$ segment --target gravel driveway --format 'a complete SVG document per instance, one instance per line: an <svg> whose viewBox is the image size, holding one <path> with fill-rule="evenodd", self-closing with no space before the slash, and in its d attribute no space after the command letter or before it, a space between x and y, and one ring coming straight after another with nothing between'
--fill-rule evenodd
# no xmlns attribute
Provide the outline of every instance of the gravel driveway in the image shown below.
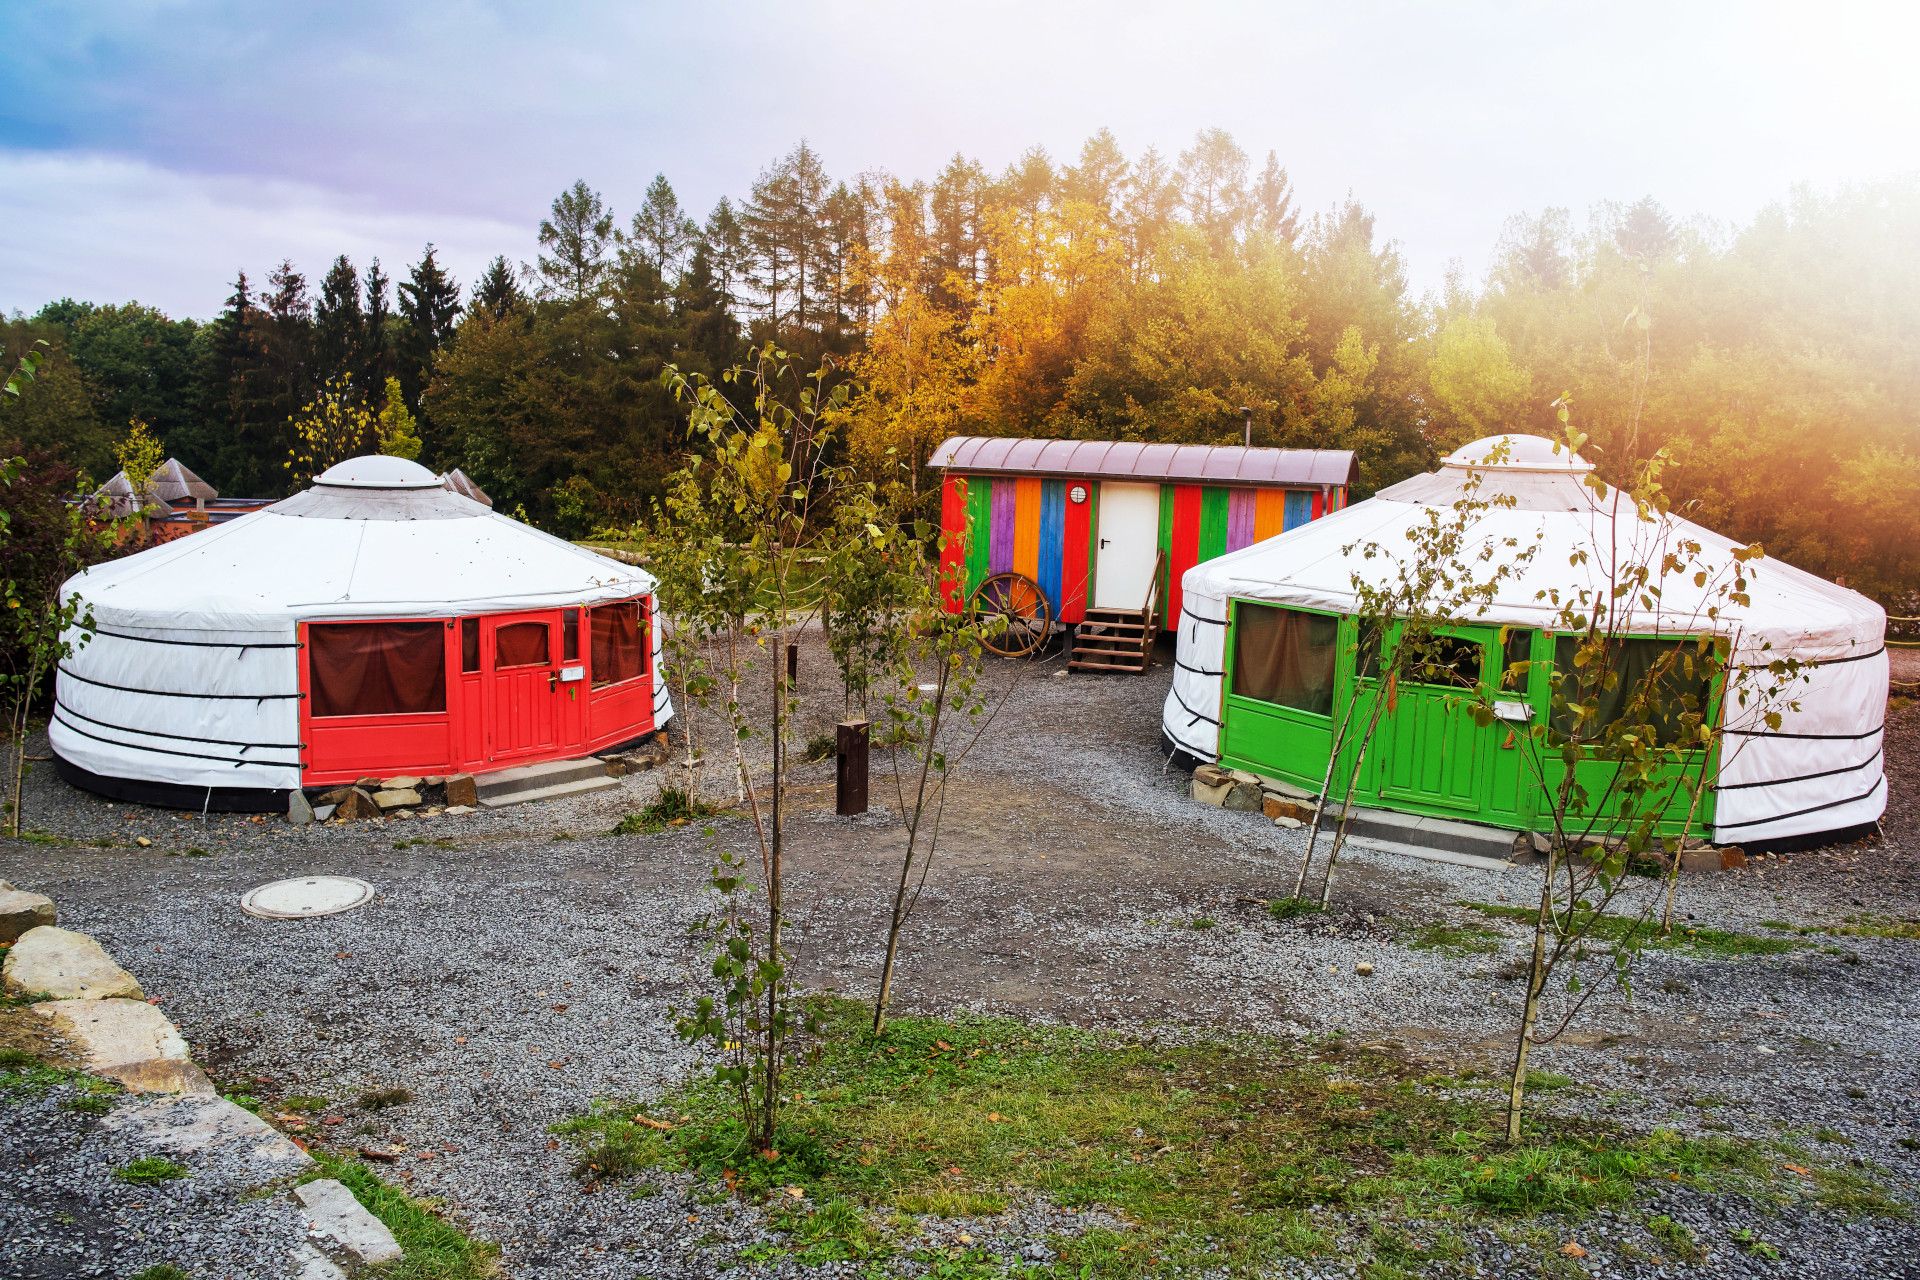
<svg viewBox="0 0 1920 1280"><path fill-rule="evenodd" d="M29 782L28 823L62 843L0 842L0 876L56 897L65 925L97 934L158 998L218 1080L275 1104L298 1095L326 1098L344 1122L325 1131L339 1142L404 1152L381 1170L502 1246L504 1273L518 1277L710 1275L763 1229L756 1209L699 1199L671 1179L651 1198L581 1191L548 1127L603 1097L648 1095L695 1066L670 1029L668 1006L692 992L710 843L691 827L640 838L604 834L659 786L658 772L585 797L467 816L308 829L118 806L66 789L43 766ZM1518 927L1466 911L1461 901L1524 903L1538 893L1528 870L1491 872L1355 850L1340 873L1338 920L1273 921L1262 904L1287 892L1301 835L1187 800L1187 779L1156 751L1166 666L1143 678L1064 676L1060 659L1030 667L995 664L989 681L1021 684L966 765L946 808L940 859L907 937L896 1007L921 1013L966 1008L1126 1029L1161 1023L1286 1034L1335 1030L1398 1042L1446 1067L1497 1067L1508 1048L1518 987L1503 971L1519 950ZM1609 995L1537 1063L1607 1092L1624 1122L1798 1134L1826 1160L1872 1160L1897 1192L1920 1193L1920 1125L1920 942L1818 936L1794 953L1728 960L1657 951L1642 959L1631 1007ZM1920 915L1920 708L1907 706L1888 723L1892 802L1884 839L1753 863L1748 871L1687 878L1679 907L1700 924L1763 933L1762 920L1823 927L1860 915ZM810 985L864 996L872 986L901 829L883 813L852 821L832 817L831 764L803 767L791 871L800 969ZM1805 1216L1770 1235L1810 1274L1904 1274L1908 1227ZM241 914L236 899L259 883L304 872L359 875L380 891L369 907L327 919L272 923ZM1508 933L1503 954L1460 957L1394 942L1395 924L1433 920L1490 925ZM804 738L840 715L840 687L822 647L803 651ZM396 1087L413 1100L369 1111L354 1100ZM876 752L875 804L893 808L892 784ZM1715 1254L1724 1274L1743 1274L1744 1256Z"/></svg>

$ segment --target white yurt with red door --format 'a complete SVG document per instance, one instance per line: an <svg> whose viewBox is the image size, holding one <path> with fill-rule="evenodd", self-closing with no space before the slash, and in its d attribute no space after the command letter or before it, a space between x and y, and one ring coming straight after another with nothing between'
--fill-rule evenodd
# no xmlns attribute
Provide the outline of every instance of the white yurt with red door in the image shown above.
<svg viewBox="0 0 1920 1280"><path fill-rule="evenodd" d="M328 469L305 491L227 524L90 569L65 584L91 615L91 631L72 631L75 651L60 663L49 733L58 771L74 785L146 803L261 811L282 808L293 787L331 785L372 775L476 773L607 750L663 728L673 714L659 662L658 607L651 575L530 528L444 486L440 478L412 461L378 456L352 459Z"/></svg>

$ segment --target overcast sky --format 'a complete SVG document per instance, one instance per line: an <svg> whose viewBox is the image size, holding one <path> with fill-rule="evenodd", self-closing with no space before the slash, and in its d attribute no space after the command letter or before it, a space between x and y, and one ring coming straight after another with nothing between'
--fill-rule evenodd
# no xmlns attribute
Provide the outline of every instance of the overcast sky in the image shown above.
<svg viewBox="0 0 1920 1280"><path fill-rule="evenodd" d="M495 252L530 259L538 221L559 189L584 176L624 218L659 171L696 213L745 190L767 163L805 136L838 177L876 169L929 178L957 149L998 170L1034 144L1067 161L1091 131L1109 126L1130 155L1152 144L1172 156L1202 127L1225 126L1256 159L1276 150L1310 212L1353 193L1406 253L1417 286L1434 287L1454 259L1477 275L1509 214L1652 194L1677 215L1739 221L1801 180L1825 186L1920 168L1920 7L1910 3L1502 2L1140 3L977 0L673 5L440 2L304 4L163 0L74 4L8 0L0 49L0 311L32 310L54 297L149 302L177 315L212 315L239 268L260 277L284 256L316 278L336 253L379 258L395 276L432 240L464 285Z"/></svg>

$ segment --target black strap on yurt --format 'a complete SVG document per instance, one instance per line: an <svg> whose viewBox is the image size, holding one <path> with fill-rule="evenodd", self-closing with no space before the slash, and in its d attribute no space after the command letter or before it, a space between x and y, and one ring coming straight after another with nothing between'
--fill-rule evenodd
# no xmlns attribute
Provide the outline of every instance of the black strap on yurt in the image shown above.
<svg viewBox="0 0 1920 1280"><path fill-rule="evenodd" d="M1865 793L1782 814L1734 823L1714 823L1715 832L1726 832L1737 828L1771 824L1788 819L1860 802L1873 796L1886 781L1883 774Z"/></svg>
<svg viewBox="0 0 1920 1280"><path fill-rule="evenodd" d="M1798 740L1855 741L1866 739L1882 732L1884 728L1884 724L1858 734L1834 734L1798 733L1760 729L1727 728L1723 732L1727 734L1748 737L1763 737Z"/></svg>
<svg viewBox="0 0 1920 1280"><path fill-rule="evenodd" d="M235 746L243 749L304 750L306 744L255 743L236 740L211 739L197 736L176 734L124 725L106 721L81 713L69 705L56 699L56 708L70 716L100 727L117 731L211 746Z"/></svg>
<svg viewBox="0 0 1920 1280"><path fill-rule="evenodd" d="M229 642L186 640L134 635L110 630L100 627L91 628L92 634L108 636L113 638L143 643L188 647L224 648L245 650L254 649L298 649L303 646L297 642Z"/></svg>
<svg viewBox="0 0 1920 1280"><path fill-rule="evenodd" d="M237 694L221 693L201 693L159 690L120 685L84 677L62 666L57 669L61 676L94 686L152 696L197 699L237 700L254 701L300 699L305 697L304 693Z"/></svg>
<svg viewBox="0 0 1920 1280"><path fill-rule="evenodd" d="M1732 784L1714 784L1713 790L1720 792L1757 787L1783 785L1851 773L1867 767L1882 758L1882 749L1877 748L1869 758L1857 764L1793 777L1762 780Z"/></svg>
<svg viewBox="0 0 1920 1280"><path fill-rule="evenodd" d="M249 766L299 769L300 763L249 759L238 757L220 756L149 746L112 739L91 733L67 721L57 706L53 718L71 732L94 741L123 748L157 754L231 764L235 767Z"/></svg>
<svg viewBox="0 0 1920 1280"><path fill-rule="evenodd" d="M1798 662L1798 669L1802 670L1837 665L1870 659L1881 655L1886 651L1883 643L1882 647L1871 652L1836 658ZM1732 668L1741 671L1766 671L1771 669L1771 663L1743 664Z"/></svg>
<svg viewBox="0 0 1920 1280"><path fill-rule="evenodd" d="M1180 660L1176 654L1174 661L1176 667L1203 677L1220 677L1224 676L1224 671L1212 671L1189 665Z"/></svg>
<svg viewBox="0 0 1920 1280"><path fill-rule="evenodd" d="M1220 727L1220 721L1193 710L1180 696L1176 688L1171 688L1170 692L1176 701L1194 719L1189 723L1205 722Z"/></svg>

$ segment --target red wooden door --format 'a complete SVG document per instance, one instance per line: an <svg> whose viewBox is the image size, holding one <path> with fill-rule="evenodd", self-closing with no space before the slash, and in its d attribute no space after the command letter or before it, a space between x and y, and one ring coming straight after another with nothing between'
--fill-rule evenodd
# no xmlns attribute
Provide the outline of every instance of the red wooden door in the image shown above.
<svg viewBox="0 0 1920 1280"><path fill-rule="evenodd" d="M564 695L560 680L561 653L559 610L481 617L482 699L487 757L490 763L501 764L556 752L562 735L561 702Z"/></svg>

